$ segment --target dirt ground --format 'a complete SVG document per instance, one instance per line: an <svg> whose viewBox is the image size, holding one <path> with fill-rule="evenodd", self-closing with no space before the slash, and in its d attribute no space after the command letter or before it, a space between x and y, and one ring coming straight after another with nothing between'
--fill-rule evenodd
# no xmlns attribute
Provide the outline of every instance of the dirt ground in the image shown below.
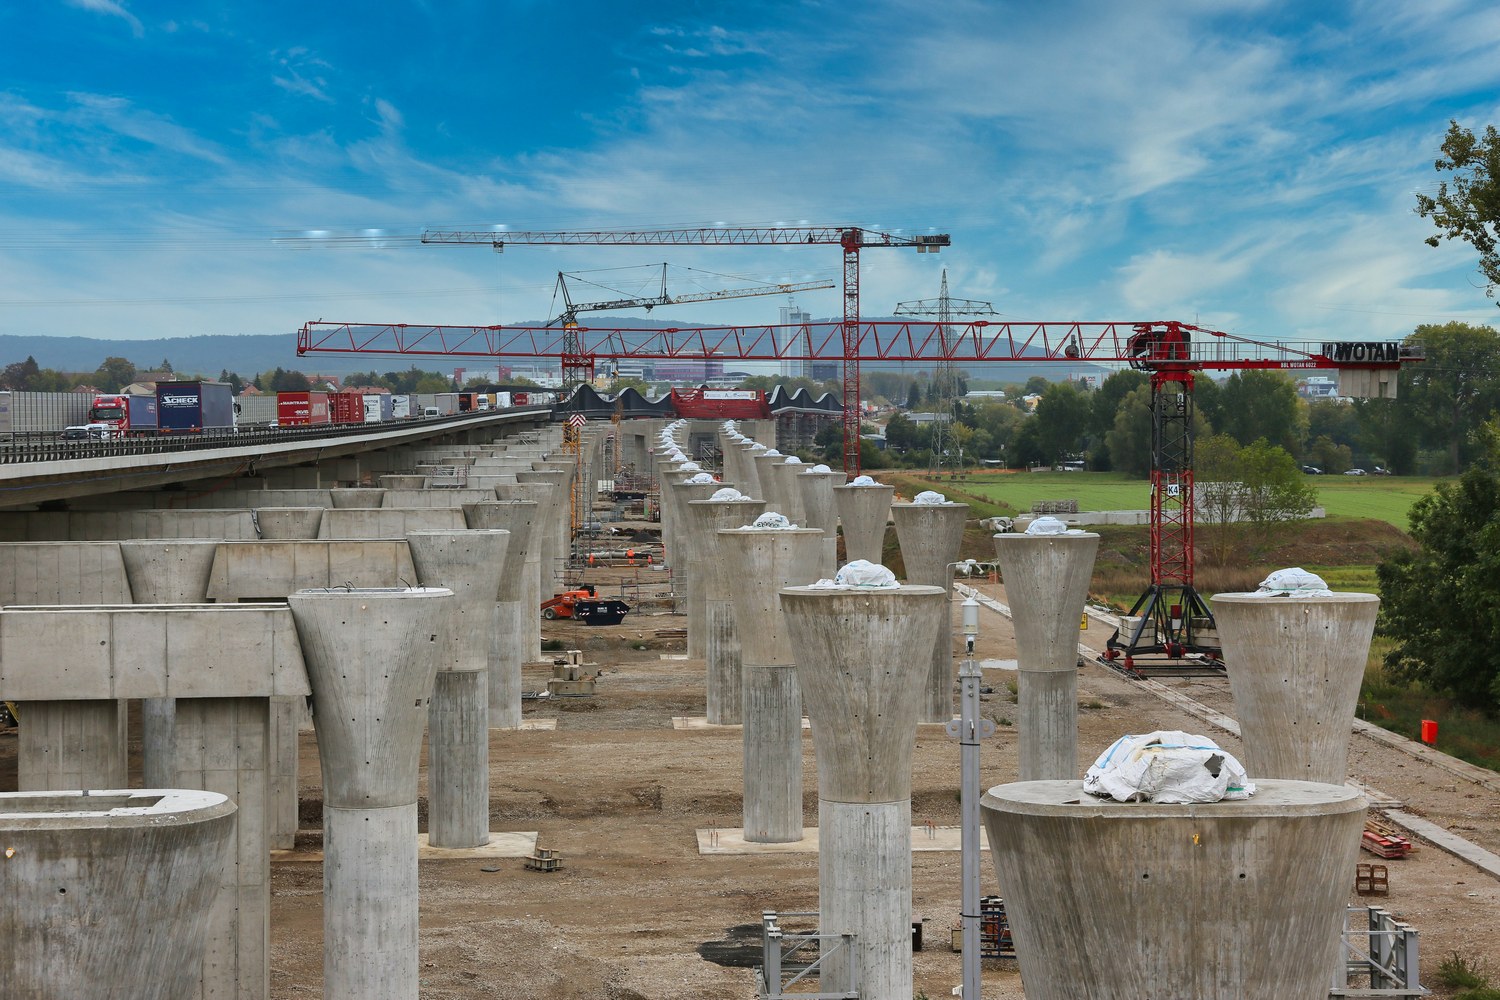
<svg viewBox="0 0 1500 1000"><path fill-rule="evenodd" d="M752 962L761 910L817 911L817 855L699 856L696 829L740 826L741 754L739 729L674 731L672 716L705 714L703 662L662 658L683 653L682 639L656 637L656 630L681 628L686 620L641 608L615 628L546 622L543 635L584 650L601 672L594 698L525 701L525 718L557 718L556 731L493 732L491 744L492 830L538 831L538 844L561 853L565 868L551 875L526 870L519 861L422 861L420 875L422 997L548 1000L633 1000L670 997L741 998L753 996ZM1424 985L1435 986L1437 963L1453 950L1500 971L1500 881L1428 844L1420 842L1410 859L1389 862L1391 894L1373 900L1352 895L1350 902L1381 904L1420 930ZM1357 735L1350 754L1353 777L1405 802L1407 809L1500 854L1500 795ZM272 997L281 1000L322 996L321 864L281 862L272 865ZM1205 733L1235 753L1239 742L1150 694L1138 683L1092 663L1080 673L1080 765L1122 734L1163 728ZM947 946L960 901L958 852L913 854L913 913L924 922L924 949L915 956L915 995L946 996L960 981L960 956ZM959 748L936 727L922 727L914 757L913 823L957 824ZM1017 768L1013 699L1004 669L985 670L985 711L1000 729L981 749L983 786L1014 780ZM302 749L303 845L316 846L320 796L315 734L305 732ZM978 658L1014 659L1014 641L1007 619L984 612ZM985 997L1024 997L1014 961L986 963ZM1196 700L1233 714L1226 680L1170 680ZM804 734L804 823L817 824L816 780L811 735ZM0 735L0 788L15 788L15 734ZM541 690L551 669L542 663L527 669L525 688ZM716 954L741 957L747 965L719 965L700 956L704 945ZM983 893L999 893L986 858ZM1095 624L1084 639L1101 643L1107 634Z"/></svg>

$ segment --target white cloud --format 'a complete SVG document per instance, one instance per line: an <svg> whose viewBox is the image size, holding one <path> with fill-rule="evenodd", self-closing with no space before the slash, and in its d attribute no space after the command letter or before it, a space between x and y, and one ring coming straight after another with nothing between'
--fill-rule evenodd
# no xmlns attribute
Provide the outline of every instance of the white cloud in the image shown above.
<svg viewBox="0 0 1500 1000"><path fill-rule="evenodd" d="M65 0L68 5L81 9L122 19L130 26L133 35L138 38L145 36L142 23L121 4L115 0Z"/></svg>

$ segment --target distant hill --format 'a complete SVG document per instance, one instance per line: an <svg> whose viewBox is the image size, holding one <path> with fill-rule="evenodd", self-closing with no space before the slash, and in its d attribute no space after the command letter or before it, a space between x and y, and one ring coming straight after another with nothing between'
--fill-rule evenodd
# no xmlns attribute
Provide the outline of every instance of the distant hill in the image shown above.
<svg viewBox="0 0 1500 1000"><path fill-rule="evenodd" d="M216 376L224 368L245 377L278 367L327 374L405 369L413 365L424 370L443 371L461 363L473 367L476 359L326 354L297 357L295 332L266 335L211 335L140 340L113 340L101 338L0 335L0 367L33 356L40 367L79 373L96 369L106 357L125 357L142 370L151 370L168 358L177 372ZM971 377L1019 383L1036 374L1055 380L1083 374L1107 374L1109 369L1087 363L1039 362L959 365ZM589 316L595 326L649 330L714 325L685 317L671 322L642 318ZM869 371L892 370L914 372L931 366L925 364L865 361L862 367ZM814 338L820 339L835 327L837 320L819 319L812 324ZM514 324L518 326L541 326L545 321L532 320Z"/></svg>

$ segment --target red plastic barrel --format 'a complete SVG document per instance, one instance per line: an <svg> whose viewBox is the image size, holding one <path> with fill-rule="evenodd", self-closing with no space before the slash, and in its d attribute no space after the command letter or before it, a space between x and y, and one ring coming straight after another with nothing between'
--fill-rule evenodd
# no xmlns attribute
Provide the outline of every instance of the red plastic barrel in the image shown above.
<svg viewBox="0 0 1500 1000"><path fill-rule="evenodd" d="M1420 725L1420 737L1422 742L1431 745L1436 743L1438 732L1438 723L1434 720L1423 719Z"/></svg>

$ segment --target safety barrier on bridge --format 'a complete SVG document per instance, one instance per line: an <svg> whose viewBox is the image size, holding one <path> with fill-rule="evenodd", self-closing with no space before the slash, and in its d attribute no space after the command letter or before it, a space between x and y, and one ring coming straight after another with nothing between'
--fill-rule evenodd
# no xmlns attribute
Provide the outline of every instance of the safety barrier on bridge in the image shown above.
<svg viewBox="0 0 1500 1000"><path fill-rule="evenodd" d="M442 429L480 419L522 413L549 414L549 405L498 410L472 411L444 417L370 423L283 428L244 428L188 434L144 435L111 440L62 440L52 433L15 433L10 441L0 441L0 465L194 451L209 448L248 447L360 436L385 431L398 431L416 428Z"/></svg>

